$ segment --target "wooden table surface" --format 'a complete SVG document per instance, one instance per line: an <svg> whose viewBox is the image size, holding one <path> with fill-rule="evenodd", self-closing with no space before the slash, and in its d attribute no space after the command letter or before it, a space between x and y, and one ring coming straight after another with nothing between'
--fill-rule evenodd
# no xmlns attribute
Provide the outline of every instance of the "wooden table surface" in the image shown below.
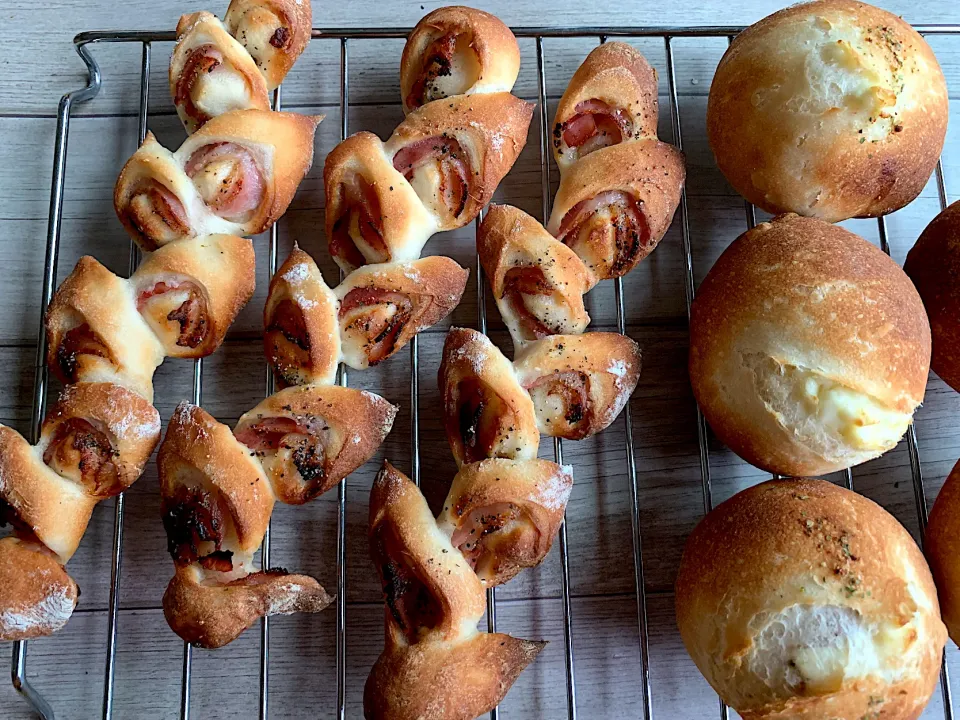
<svg viewBox="0 0 960 720"><path fill-rule="evenodd" d="M86 75L70 41L75 32L97 29L173 29L179 14L205 8L222 15L227 0L212 6L197 2L73 0L46 3L6 0L0 14L12 38L0 45L0 216L5 283L0 287L0 422L28 432L57 102L63 92L83 86ZM657 251L625 280L629 332L644 348L644 370L630 409L635 429L654 709L657 718L717 717L717 699L683 651L673 617L672 584L684 539L702 515L701 478L694 405L685 370L687 336L681 237L677 221ZM630 497L622 420L596 438L565 445L566 461L575 467L576 484L568 511L573 628L580 718L641 717L640 653L631 545ZM110 206L115 175L136 146L140 46L96 47L105 82L99 98L76 109L70 137L58 279L62 279L82 254L92 254L118 273L126 273L129 244ZM174 718L179 710L182 643L166 626L158 605L172 570L160 521L156 470L153 464L127 495L114 718ZM82 587L80 609L61 634L29 644L28 675L62 718L100 718L114 511L113 501L100 504L69 570ZM384 368L351 375L351 383L380 393L403 408L381 453L349 479L347 530L348 717L360 718L363 680L382 646L380 589L367 553L365 529L369 485L382 456L410 469L409 355L403 351ZM744 205L717 171L704 136L706 93L725 40L675 40L695 275L698 283L724 247L745 229ZM522 637L552 641L540 658L521 676L502 707L502 718L566 718L560 573L556 547L542 567L522 575L498 592L498 628ZM323 240L321 161L339 137L339 46L335 41L314 41L284 84L284 107L328 116L317 134L317 161L280 226L281 260L294 240L318 258L328 279L336 277ZM332 609L316 616L279 618L271 625L271 718L329 718L336 708L335 615ZM531 3L492 0L482 5L512 25L746 25L779 8L779 0L714 0L703 3L627 3L604 0ZM267 280L265 237L258 239L258 290L223 346L204 366L204 407L229 423L262 398L265 373L258 336ZM259 633L255 628L224 650L194 653L193 704L196 718L253 718L258 701ZM278 506L273 519L273 562L312 574L335 589L335 491L304 507ZM352 41L350 130L370 129L386 137L401 117L396 89L401 41ZM916 423L928 504L960 453L960 397L933 375ZM421 336L420 348L421 449L423 488L434 505L444 496L455 469L437 418L436 368L447 323ZM885 505L917 536L918 522L905 441L894 452L854 470L855 489ZM362 0L351 3L314 3L314 25L322 27L411 26L437 3ZM953 109L944 162L950 200L960 198L960 37L931 39L949 80ZM539 124L535 115L527 148L496 196L540 216ZM174 148L183 137L164 82L171 45L154 45L149 127ZM918 200L887 220L893 255L900 261L939 206L933 181ZM711 439L709 457L716 502L766 477ZM552 104L595 40L546 40L546 75ZM190 398L191 365L171 359L156 373L156 404L165 420L179 400ZM960 23L957 0L888 0L885 6L914 23ZM435 237L427 249L475 268L473 227ZM661 73L661 138L672 139L662 40L635 42ZM592 329L614 329L613 288L608 282L588 295ZM536 54L533 40L521 40L522 70L516 93L536 100ZM0 718L29 718L26 707L8 683L0 687ZM451 322L475 328L478 316L473 281ZM960 696L960 652L949 644L954 696ZM852 221L845 225L877 242L876 221ZM491 304L491 335L507 350L510 343ZM938 689L924 718L942 718L943 699Z"/></svg>

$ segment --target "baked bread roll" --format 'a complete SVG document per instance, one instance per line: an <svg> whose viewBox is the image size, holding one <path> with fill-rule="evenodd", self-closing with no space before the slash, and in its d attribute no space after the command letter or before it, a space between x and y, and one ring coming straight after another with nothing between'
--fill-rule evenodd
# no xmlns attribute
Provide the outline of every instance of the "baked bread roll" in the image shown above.
<svg viewBox="0 0 960 720"><path fill-rule="evenodd" d="M656 72L638 50L623 42L606 42L596 47L574 73L558 105L553 128L554 156L561 173L565 173L581 158L601 148L643 138L656 138L658 118L658 81Z"/></svg>
<svg viewBox="0 0 960 720"><path fill-rule="evenodd" d="M130 235L144 251L151 251L175 239L213 233L254 235L265 231L285 212L299 184L312 164L314 132L322 117L252 109L231 111L209 120L173 153L162 147L150 132L121 172L114 191L114 204L118 216Z"/></svg>
<svg viewBox="0 0 960 720"><path fill-rule="evenodd" d="M291 253L271 280L264 311L264 352L280 387L311 384L332 384L335 379L341 351L341 345L338 318L339 302L335 294L326 284L313 258L295 244Z"/></svg>
<svg viewBox="0 0 960 720"><path fill-rule="evenodd" d="M957 531L957 523L960 518L960 461L952 470L941 489L931 510L925 536L925 545L926 553L937 589L942 617L952 640L960 637L960 547L960 535Z"/></svg>
<svg viewBox="0 0 960 720"><path fill-rule="evenodd" d="M543 460L511 460L496 458L462 466L454 479L437 521L438 525L471 566L484 586L493 587L507 582L522 570L539 565L548 553L559 529L573 485L572 468Z"/></svg>
<svg viewBox="0 0 960 720"><path fill-rule="evenodd" d="M436 217L426 209L413 188L396 168L382 141L374 133L360 132L349 137L335 147L326 158L324 170L326 236L331 255L346 274L367 263L403 262L417 259L425 243L438 230Z"/></svg>
<svg viewBox="0 0 960 720"><path fill-rule="evenodd" d="M641 369L641 354L638 345L631 339L618 333L596 332L582 335L554 335L529 344L517 357L514 364L519 382L531 397L539 430L543 435L578 440L591 436L607 428L619 416L636 387Z"/></svg>
<svg viewBox="0 0 960 720"><path fill-rule="evenodd" d="M237 314L253 294L255 282L255 259L251 241L223 234L175 240L148 256L128 281L116 276L92 257L82 257L69 277L58 287L45 317L48 365L64 383L103 382L120 384L152 402L154 372L165 356L195 358L209 355L219 347Z"/></svg>
<svg viewBox="0 0 960 720"><path fill-rule="evenodd" d="M281 84L286 75L307 46L312 34L312 3L301 0L231 0L224 18L224 23L228 30L248 52L265 78L268 90L272 91Z"/></svg>
<svg viewBox="0 0 960 720"><path fill-rule="evenodd" d="M352 368L363 369L384 361L403 347L420 331L439 322L457 306L465 289L469 272L447 257L437 255L406 263L393 263L365 266L351 273L334 291L340 303L338 313L341 342L342 361Z"/></svg>
<svg viewBox="0 0 960 720"><path fill-rule="evenodd" d="M815 219L785 214L740 236L720 257L703 282L693 303L690 333L690 377L696 399L718 438L751 464L778 475L813 476L840 470L873 459L895 446L906 431L924 395L930 360L930 330L919 294L898 265L879 249L843 228Z"/></svg>
<svg viewBox="0 0 960 720"><path fill-rule="evenodd" d="M194 132L211 118L232 110L256 108L269 111L270 105L266 82L253 59L244 47L231 36L217 17L205 10L181 16L176 28L177 40L172 53L169 71L170 90L179 116L188 134Z"/></svg>
<svg viewBox="0 0 960 720"><path fill-rule="evenodd" d="M930 322L932 334L932 350L931 367L945 382L956 390L960 392L960 283L956 282L960 274L960 202L955 202L938 215L926 228L908 255L904 268L914 283L923 301Z"/></svg>
<svg viewBox="0 0 960 720"><path fill-rule="evenodd" d="M513 165L525 144L534 106L506 92L457 96L440 103L428 103L410 114L396 129L384 146L395 168L407 179L426 208L436 217L438 230L456 229L472 222L491 198L497 186Z"/></svg>
<svg viewBox="0 0 960 720"><path fill-rule="evenodd" d="M172 418L158 453L162 515L170 552L178 568L163 597L163 610L169 626L183 639L200 647L215 648L229 643L262 616L298 612L319 612L333 600L313 578L276 569L256 573L252 560L267 530L276 495L257 454L241 443L227 427L196 406L181 402Z"/></svg>
<svg viewBox="0 0 960 720"><path fill-rule="evenodd" d="M680 200L685 177L683 156L677 149L654 138L645 138L605 148L581 158L562 175L547 230L573 250L599 280L624 276L654 249L667 231Z"/></svg>
<svg viewBox="0 0 960 720"><path fill-rule="evenodd" d="M443 405L445 434L458 466L492 458L531 460L537 458L540 436L533 402L520 383L512 364L486 336L474 330L465 328L451 328L446 338L438 374L438 383Z"/></svg>
<svg viewBox="0 0 960 720"><path fill-rule="evenodd" d="M400 67L400 82L404 113L408 113L429 102L457 95L511 91L519 73L520 55L516 37L502 21L486 12L463 6L450 6L436 9L422 18L410 34L404 47Z"/></svg>
<svg viewBox="0 0 960 720"><path fill-rule="evenodd" d="M252 296L255 289L255 255L251 241L232 235L209 235L170 242L146 257L131 278L138 310L163 345L164 355L171 357L194 358L208 356L221 345L230 325Z"/></svg>
<svg viewBox="0 0 960 720"><path fill-rule="evenodd" d="M735 38L720 61L711 86L707 112L707 134L718 165L729 182L745 199L771 213L794 212L834 222L849 218L885 215L904 206L918 195L930 177L943 147L948 117L947 86L935 56L925 40L897 15L855 0L820 0L783 9L751 26Z"/></svg>
<svg viewBox="0 0 960 720"><path fill-rule="evenodd" d="M939 616L936 590L923 557L910 535L894 518L870 500L822 480L789 480L768 481L737 494L707 515L688 538L676 580L676 612L681 637L694 662L720 696L746 720L773 718L861 720L868 717L918 718L936 686L946 633Z"/></svg>
<svg viewBox="0 0 960 720"><path fill-rule="evenodd" d="M79 587L49 550L39 543L21 539L12 535L0 539L0 607L4 608L0 616L0 641L19 641L50 635L64 627L75 609L79 595Z"/></svg>
<svg viewBox="0 0 960 720"><path fill-rule="evenodd" d="M287 388L270 396L241 417L234 431L235 437L256 454L279 500L289 504L303 504L325 492L372 457L390 431L398 408L376 395L360 390L332 385L312 385Z"/></svg>
<svg viewBox="0 0 960 720"><path fill-rule="evenodd" d="M45 319L47 338L47 364L64 384L80 382L114 383L126 387L151 402L153 396L152 377L165 355L164 346L138 311L134 289L130 282L115 275L91 256L84 256L57 290L48 308Z"/></svg>
<svg viewBox="0 0 960 720"><path fill-rule="evenodd" d="M160 419L156 409L139 395L115 384L81 383L68 386L42 423L40 441L33 447L13 429L0 425L0 524L11 525L13 534L0 540L0 640L22 640L51 634L66 625L76 605L79 589L63 566L76 551L97 501L121 493L139 477L160 436Z"/></svg>
<svg viewBox="0 0 960 720"><path fill-rule="evenodd" d="M491 205L477 233L477 251L501 315L518 350L528 343L550 335L583 333L591 319L584 306L583 297L596 283L596 279L572 250L555 239L533 218L517 208L503 205Z"/></svg>
<svg viewBox="0 0 960 720"><path fill-rule="evenodd" d="M372 720L456 720L480 716L499 704L523 669L534 659L546 643L521 640L499 633L479 633L476 627L486 608L484 589L469 565L437 526L419 489L386 461L371 490L369 527L370 551L382 582L385 598L385 648L371 671L364 688L364 716Z"/></svg>

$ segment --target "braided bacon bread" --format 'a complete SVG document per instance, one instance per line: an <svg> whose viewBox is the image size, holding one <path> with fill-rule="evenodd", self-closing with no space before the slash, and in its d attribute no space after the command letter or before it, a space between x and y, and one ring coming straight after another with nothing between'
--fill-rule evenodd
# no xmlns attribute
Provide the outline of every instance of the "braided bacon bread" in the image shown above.
<svg viewBox="0 0 960 720"><path fill-rule="evenodd" d="M315 262L307 253L295 247L272 280L264 313L265 334L264 338L265 352L279 382L288 385L332 382L339 361L355 369L363 369L381 363L407 344L420 331L442 320L457 306L464 291L469 272L444 256L429 257L404 263L388 263L365 266L350 274L332 291L326 285Z"/></svg>
<svg viewBox="0 0 960 720"><path fill-rule="evenodd" d="M124 491L139 477L160 436L160 416L148 401L118 384L86 382L68 386L43 423L39 442L33 446L12 429L0 425L0 522L12 525L13 534L0 541L0 640L22 640L50 634L65 626L75 608L80 590L62 567L76 551L96 502Z"/></svg>
<svg viewBox="0 0 960 720"><path fill-rule="evenodd" d="M401 64L401 86L406 118L385 143L372 133L359 133L348 138L329 154L324 171L326 202L326 231L331 254L345 273L365 264L408 260L418 257L426 241L436 232L462 227L474 220L512 166L525 144L534 106L510 94L519 70L519 53L515 37L503 23L487 13L464 7L440 8L424 18L407 39Z"/></svg>
<svg viewBox="0 0 960 720"><path fill-rule="evenodd" d="M500 633L479 633L476 626L487 608L482 582L438 526L417 486L386 461L371 490L369 530L371 555L381 577L385 598L385 647L369 675L364 690L364 716L371 720L413 720L417 719L452 720L476 717L497 706L521 672L540 652L547 643L522 640Z"/></svg>
<svg viewBox="0 0 960 720"><path fill-rule="evenodd" d="M276 569L255 572L252 557L261 544L276 500L300 505L320 495L369 459L389 433L397 408L377 396L358 390L333 386L310 386L283 389L243 416L233 432L197 406L181 403L170 423L158 455L164 525L176 571L163 597L164 614L171 628L184 640L211 649L228 644L263 615L319 612L333 600L313 578Z"/></svg>
<svg viewBox="0 0 960 720"><path fill-rule="evenodd" d="M177 36L169 67L169 86L178 114L188 133L193 133L212 118L234 110L253 109L270 110L268 92L276 88L305 48L311 33L311 4L296 0L232 0L223 23L209 12L203 11L181 16L176 28Z"/></svg>
<svg viewBox="0 0 960 720"><path fill-rule="evenodd" d="M126 163L115 185L114 204L118 216L132 238L144 251L151 251L176 239L211 233L254 235L265 231L284 213L313 160L313 139L316 128L323 118L259 109L229 111L212 119L186 140L174 154L165 148L149 132L138 150Z"/></svg>

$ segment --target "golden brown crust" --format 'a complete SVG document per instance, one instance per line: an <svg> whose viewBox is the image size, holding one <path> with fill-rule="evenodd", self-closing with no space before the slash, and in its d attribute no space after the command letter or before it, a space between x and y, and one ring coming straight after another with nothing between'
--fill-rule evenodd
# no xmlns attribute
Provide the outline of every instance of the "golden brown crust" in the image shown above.
<svg viewBox="0 0 960 720"><path fill-rule="evenodd" d="M272 91L279 85L306 47L311 37L312 13L311 3L303 0L231 0L224 19L225 25L250 54L265 77L268 89Z"/></svg>
<svg viewBox="0 0 960 720"><path fill-rule="evenodd" d="M84 256L60 286L48 308L45 321L48 344L47 365L66 384L77 382L111 382L122 385L151 401L153 396L152 375L164 356L162 345L137 310L135 298L130 283L112 273L92 257Z"/></svg>
<svg viewBox="0 0 960 720"><path fill-rule="evenodd" d="M626 43L613 41L600 44L589 54L575 72L558 104L553 127L554 157L562 173L567 171L580 157L576 147L570 147L564 140L565 125L584 108L581 103L599 101L615 111L620 109L629 124L627 134L621 129L621 143L646 137L656 138L658 118L658 75L639 51Z"/></svg>
<svg viewBox="0 0 960 720"><path fill-rule="evenodd" d="M181 16L176 28L177 41L172 52L168 76L170 89L178 114L188 133L194 132L210 118L230 110L256 108L269 111L270 105L265 80L253 59L243 46L234 39L215 15L205 11Z"/></svg>
<svg viewBox="0 0 960 720"><path fill-rule="evenodd" d="M763 483L739 493L707 515L687 540L676 583L676 609L681 638L700 670L725 701L745 718L858 719L879 711L890 718L917 718L935 688L946 632L939 618L936 590L924 559L909 533L883 509L862 496L820 480L782 480ZM829 656L826 649L837 646L839 654Z"/></svg>
<svg viewBox="0 0 960 720"><path fill-rule="evenodd" d="M591 319L584 307L583 297L596 283L596 279L574 252L551 236L534 218L513 206L491 205L477 233L477 251L501 314L517 349L526 343L547 335L582 333Z"/></svg>
<svg viewBox="0 0 960 720"><path fill-rule="evenodd" d="M236 226L235 235L253 235L265 231L286 211L300 183L312 165L315 131L324 116L310 116L287 112L278 112L253 109L232 111L215 117L187 139L174 155L184 167L193 155L205 146L223 142L237 144L251 151L265 177L265 197L250 220L231 224Z"/></svg>
<svg viewBox="0 0 960 720"><path fill-rule="evenodd" d="M138 150L127 160L118 177L114 192L114 206L116 214L130 236L144 252L150 252L162 245L182 237L189 237L207 232L230 232L230 224L207 211L200 196L175 155L159 143L153 133L148 131Z"/></svg>
<svg viewBox="0 0 960 720"><path fill-rule="evenodd" d="M553 235L572 248L599 279L618 277L629 272L654 249L668 229L680 200L685 178L684 158L681 152L671 145L649 137L600 149L579 160L562 176L547 229ZM634 221L622 221L630 215L623 208L616 212L621 221L612 223L606 207L614 193L621 208L630 199L630 211L642 219ZM591 212L590 201L595 199L599 206L597 212ZM618 226L624 226L623 238L614 230Z"/></svg>
<svg viewBox="0 0 960 720"><path fill-rule="evenodd" d="M943 146L948 116L946 83L935 56L925 40L898 16L856 0L821 0L789 7L761 20L736 37L720 62L711 87L707 113L708 136L719 167L731 184L749 201L772 213L795 212L834 222L847 218L882 215L903 207L919 194L932 172Z"/></svg>
<svg viewBox="0 0 960 720"><path fill-rule="evenodd" d="M293 504L302 504L325 492L370 459L389 433L398 408L379 396L365 391L337 386L308 385L288 388L272 395L241 417L233 433L239 440L258 453L259 458L279 500Z"/></svg>
<svg viewBox="0 0 960 720"><path fill-rule="evenodd" d="M530 397L520 384L512 364L486 336L472 329L451 328L446 338L438 374L438 384L443 403L444 427L450 447L458 466L492 457L529 460L536 458L540 439L534 407Z"/></svg>
<svg viewBox="0 0 960 720"><path fill-rule="evenodd" d="M472 566L483 584L488 587L502 585L524 569L538 566L546 556L559 529L573 484L572 469L544 460L511 460L496 458L462 466L453 481L437 523Z"/></svg>
<svg viewBox="0 0 960 720"><path fill-rule="evenodd" d="M519 73L520 55L516 37L499 18L483 11L463 6L446 6L430 12L419 21L409 36L403 50L400 66L401 95L404 112L409 113L426 102L439 100L454 95L511 91Z"/></svg>
<svg viewBox="0 0 960 720"><path fill-rule="evenodd" d="M234 553L232 566L244 565L259 547L268 526L275 499L274 492L255 454L239 442L228 427L218 422L200 407L181 402L171 418L157 457L161 494L166 504L177 502L179 488L200 491L211 496L211 502L223 508L223 548ZM168 507L163 510L168 519L173 517L172 508ZM168 525L168 540L172 540Z"/></svg>
<svg viewBox="0 0 960 720"><path fill-rule="evenodd" d="M447 316L458 305L470 273L446 256L433 256L405 263L390 263L365 266L351 273L334 291L340 301L339 318L343 362L353 368L362 369L386 360L403 347L420 331L435 324Z"/></svg>
<svg viewBox="0 0 960 720"><path fill-rule="evenodd" d="M387 646L372 669L364 687L364 716L370 720L464 720L484 715L501 702L521 672L535 659L547 643L517 639L501 633L486 634L476 633L466 641L458 643L435 641L422 642L408 647Z"/></svg>
<svg viewBox="0 0 960 720"><path fill-rule="evenodd" d="M418 258L424 245L437 228L437 219L427 210L410 184L394 166L379 137L369 132L360 132L350 136L333 148L325 160L324 173L326 234L331 255L346 274L365 264L398 261L409 261Z"/></svg>
<svg viewBox="0 0 960 720"><path fill-rule="evenodd" d="M63 567L49 552L41 547L8 535L0 541L0 641L20 641L50 635L59 630L67 623L77 603L79 590L76 584Z"/></svg>
<svg viewBox="0 0 960 720"><path fill-rule="evenodd" d="M439 529L427 503L417 486L385 460L371 490L369 514L370 553L382 581L386 603L387 645L403 639L412 644L425 635L445 641L456 641L465 633L475 632L477 623L486 609L485 595L480 581L462 555L452 546L448 537Z"/></svg>
<svg viewBox="0 0 960 720"><path fill-rule="evenodd" d="M448 230L461 227L473 221L491 198L499 183L511 168L525 144L534 106L506 92L453 96L441 102L432 102L414 111L397 127L385 146L386 152L400 172L410 176L411 183L423 203L438 217L438 230ZM459 207L451 207L442 190L444 182L438 168L454 162L463 163L462 180L466 187L466 194L461 196ZM431 160L421 164L416 156L430 156ZM418 143L425 143L419 152L414 151ZM450 142L457 143L451 150Z"/></svg>
<svg viewBox="0 0 960 720"><path fill-rule="evenodd" d="M151 313L145 316L164 344L165 353L171 357L194 358L207 356L219 347L235 317L252 296L255 289L255 256L252 241L235 236L218 234L182 239L165 245L145 258L131 279L139 305L147 305L148 296L156 291L159 283L170 289L187 282L196 288L202 298L202 317L195 322L201 329L193 339L185 339L181 334L182 321L171 321L164 311L170 309L163 304L158 317ZM171 313L175 318L178 310L174 307Z"/></svg>
<svg viewBox="0 0 960 720"><path fill-rule="evenodd" d="M203 648L219 648L232 641L259 619L266 616L306 612L313 613L320 612L334 600L314 578L305 575L288 574L282 568L253 573L229 582L212 582L205 579L201 570L193 565L177 569L163 596L164 615L171 629L185 641Z"/></svg>
<svg viewBox="0 0 960 720"><path fill-rule="evenodd" d="M879 455L899 440L924 394L929 367L930 331L920 297L903 271L879 249L850 232L817 219L786 214L741 235L721 256L698 290L691 317L690 378L697 401L718 437L748 462L781 475L811 476L842 469ZM855 416L834 432L831 418L819 414L823 399L836 393ZM783 389L795 377L799 379L796 394ZM888 426L892 428L875 438L862 434ZM869 405L866 410L846 400ZM806 390L807 378L816 385Z"/></svg>
<svg viewBox="0 0 960 720"><path fill-rule="evenodd" d="M907 256L904 269L915 285L923 301L931 325L932 339L931 367L945 382L956 390L960 392L960 284L957 280L960 275L960 200L949 206L929 224Z"/></svg>
<svg viewBox="0 0 960 720"><path fill-rule="evenodd" d="M99 500L122 492L138 479L160 438L161 425L158 411L145 399L121 386L109 383L79 383L66 386L60 397L43 421L37 452L60 475L86 488L86 492Z"/></svg>
<svg viewBox="0 0 960 720"><path fill-rule="evenodd" d="M5 521L12 524L16 533L25 539L37 539L52 551L61 563L66 563L74 553L87 526L93 508L98 500L84 492L81 486L61 477L44 464L38 450L11 428L0 425L0 507Z"/></svg>
<svg viewBox="0 0 960 720"><path fill-rule="evenodd" d="M942 616L952 639L960 638L960 561L960 535L957 525L960 514L960 461L954 467L941 489L931 510L925 536L925 545L926 553L937 588Z"/></svg>
<svg viewBox="0 0 960 720"><path fill-rule="evenodd" d="M333 291L328 287L312 257L295 245L289 256L271 280L264 311L264 350L278 383L282 386L334 383L340 355L340 339L338 317L339 302Z"/></svg>
<svg viewBox="0 0 960 720"><path fill-rule="evenodd" d="M515 369L522 387L531 394L540 432L548 436L579 440L604 430L616 419L627 404L638 382L642 364L640 347L631 339L618 333L595 332L582 335L557 335L544 338L528 345L515 361Z"/></svg>

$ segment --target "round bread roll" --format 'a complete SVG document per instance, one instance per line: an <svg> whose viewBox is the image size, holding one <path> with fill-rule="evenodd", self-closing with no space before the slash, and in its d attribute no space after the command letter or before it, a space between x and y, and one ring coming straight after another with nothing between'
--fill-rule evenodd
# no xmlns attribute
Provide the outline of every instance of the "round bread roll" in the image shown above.
<svg viewBox="0 0 960 720"><path fill-rule="evenodd" d="M960 641L960 461L954 467L942 488L931 510L925 538L926 544L926 552L938 591L943 619L954 642Z"/></svg>
<svg viewBox="0 0 960 720"><path fill-rule="evenodd" d="M947 86L932 49L912 27L893 14L855 0L820 0L786 8L751 26L734 39L719 64L711 86L707 115L708 137L719 167L733 187L751 202L772 213L794 212L835 222L846 218L879 216L901 208L917 196L929 178L943 147L948 117Z"/></svg>
<svg viewBox="0 0 960 720"><path fill-rule="evenodd" d="M930 328L919 296L906 274L884 252L847 230L819 220L790 214L759 225L738 238L720 257L703 282L692 308L689 370L694 394L717 437L748 462L769 472L790 476L820 476L873 459L896 445L910 425L914 411L923 399L930 360Z"/></svg>
<svg viewBox="0 0 960 720"><path fill-rule="evenodd" d="M882 508L858 494L821 480L774 480L749 488L717 507L696 527L686 543L676 582L676 613L681 637L696 665L723 700L745 719L836 720L911 720L918 717L935 688L947 632L939 616L936 589L923 556L908 532Z"/></svg>
<svg viewBox="0 0 960 720"><path fill-rule="evenodd" d="M929 317L933 340L931 368L949 385L960 393L960 200L949 206L928 225L907 257L904 269L913 281L922 299Z"/></svg>

